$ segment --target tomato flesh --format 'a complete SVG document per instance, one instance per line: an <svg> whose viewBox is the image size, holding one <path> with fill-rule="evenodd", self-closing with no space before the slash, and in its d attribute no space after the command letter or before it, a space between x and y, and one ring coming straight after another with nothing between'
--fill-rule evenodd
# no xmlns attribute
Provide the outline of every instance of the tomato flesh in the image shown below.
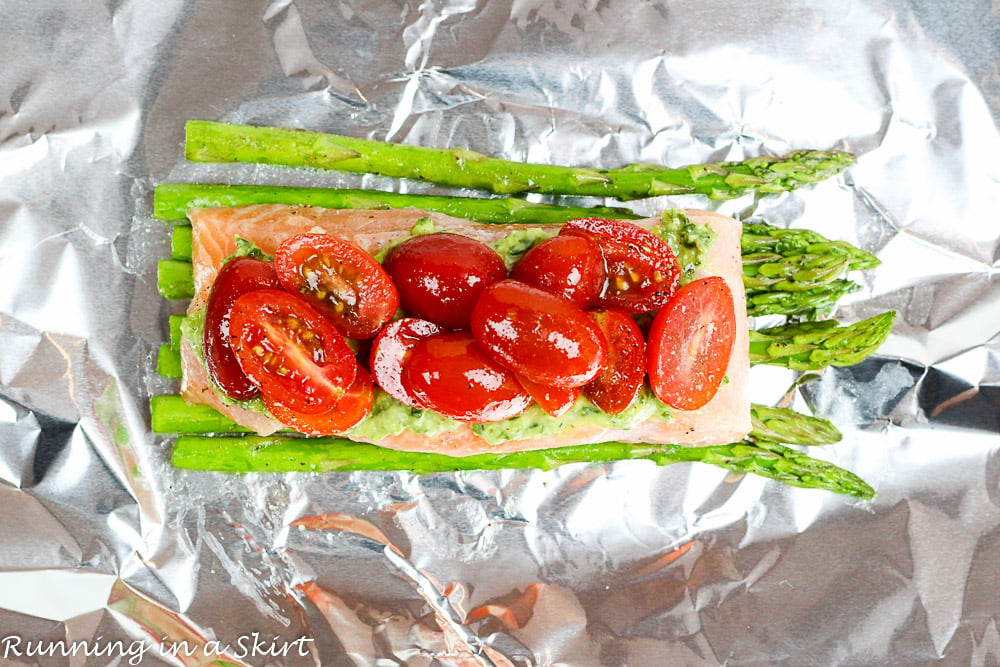
<svg viewBox="0 0 1000 667"><path fill-rule="evenodd" d="M282 289L273 265L268 261L247 257L236 257L226 262L219 271L211 289L206 307L203 337L203 348L206 365L212 381L225 395L238 400L246 400L259 395L259 388L245 374L239 364L230 341L230 312L233 304L243 294L262 289Z"/></svg>
<svg viewBox="0 0 1000 667"><path fill-rule="evenodd" d="M734 345L736 328L736 315L732 293L724 279L716 276L693 281L682 287L666 306L657 313L650 328L648 344L648 372L651 386L658 399L677 409L692 410L704 406L715 396L725 375Z"/></svg>
<svg viewBox="0 0 1000 667"><path fill-rule="evenodd" d="M520 414L531 403L531 397L518 382L513 373L497 363L484 353L469 332L446 332L423 339L415 344L404 368L403 383L422 405L455 420L470 422L490 422L503 420Z"/></svg>
<svg viewBox="0 0 1000 667"><path fill-rule="evenodd" d="M645 377L646 355L646 346L641 330L631 316L616 310L598 310L589 313L603 333L608 343L609 359L607 367L593 380L583 387L584 395L603 411L609 414L620 414L634 402L641 388Z"/></svg>
<svg viewBox="0 0 1000 667"><path fill-rule="evenodd" d="M581 392L581 387L559 387L537 383L522 375L515 374L519 383L549 416L559 417L565 414L572 408Z"/></svg>
<svg viewBox="0 0 1000 667"><path fill-rule="evenodd" d="M403 318L387 324L375 339L371 350L369 366L375 382L392 397L411 407L418 408L424 407L402 382L403 369L412 352L413 347L421 340L444 331L442 327L429 321L416 318Z"/></svg>
<svg viewBox="0 0 1000 667"><path fill-rule="evenodd" d="M331 323L301 299L284 291L260 290L240 296L232 306L230 324L237 359L246 376L259 387L263 398L278 403L296 412L315 414L328 411L354 382L358 369L357 363L344 338Z"/></svg>
<svg viewBox="0 0 1000 667"><path fill-rule="evenodd" d="M563 235L547 239L532 248L520 259L511 272L511 278L563 295L584 309L588 309L596 302L604 288L606 272L603 254L597 243L585 236Z"/></svg>
<svg viewBox="0 0 1000 667"><path fill-rule="evenodd" d="M615 309L634 314L657 311L673 296L679 286L680 272L676 257L668 244L651 232L627 221L597 218L584 218L567 222L560 231L560 235L581 236L592 239L601 247L604 256L607 275L603 290L596 302L597 307Z"/></svg>
<svg viewBox="0 0 1000 667"><path fill-rule="evenodd" d="M399 305L398 293L391 278L372 256L347 241L324 234L300 234L284 240L275 251L275 266L280 280L286 291L300 296L330 320L345 337L357 339L366 339L375 336L383 325L393 317Z"/></svg>
<svg viewBox="0 0 1000 667"><path fill-rule="evenodd" d="M491 248L478 240L452 233L432 233L411 238L397 246L386 257L384 268L392 278L398 291L402 309L409 315L430 321L450 329L467 329L471 312L482 291L490 284L506 277L506 267L500 256Z"/></svg>
<svg viewBox="0 0 1000 667"><path fill-rule="evenodd" d="M284 425L307 435L319 436L343 433L358 425L370 414L374 398L373 387L370 375L365 369L359 367L354 381L346 391L327 411L316 414L309 414L296 411L265 394L264 399L265 405L274 417Z"/></svg>
<svg viewBox="0 0 1000 667"><path fill-rule="evenodd" d="M484 291L472 313L471 330L477 341L495 361L537 383L565 387L581 386L592 380L606 365L607 347L599 328L578 306L566 298L513 279L507 279L493 284Z"/></svg>

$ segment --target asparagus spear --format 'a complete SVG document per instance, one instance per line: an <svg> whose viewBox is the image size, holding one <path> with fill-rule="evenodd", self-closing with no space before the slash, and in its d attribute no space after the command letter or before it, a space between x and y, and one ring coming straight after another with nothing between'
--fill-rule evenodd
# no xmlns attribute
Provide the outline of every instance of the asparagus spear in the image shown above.
<svg viewBox="0 0 1000 667"><path fill-rule="evenodd" d="M287 436L254 436L236 437L180 436L175 443L172 462L177 468L231 472L345 472L367 470L405 470L421 474L462 470L531 469L549 470L570 463L589 463L629 459L648 459L659 465L682 462L708 463L741 473L752 473L799 487L822 489L866 499L874 497L874 490L856 475L833 465L779 444L767 441L748 441L718 446L697 447L633 444L613 442L509 453L494 453L457 457L440 454L405 452L333 437L307 439Z"/></svg>
<svg viewBox="0 0 1000 667"><path fill-rule="evenodd" d="M157 281L159 293L168 300L179 300L192 298L194 294L194 287L193 268L191 262L172 259L167 259L158 261L157 270Z"/></svg>
<svg viewBox="0 0 1000 667"><path fill-rule="evenodd" d="M841 434L833 424L825 419L800 413L790 409L753 404L751 408L752 428L750 438L804 446L830 444L840 441ZM190 403L179 395L159 395L151 398L150 403L153 431L157 433L186 434L227 433L247 434L249 430L226 417L210 406Z"/></svg>
<svg viewBox="0 0 1000 667"><path fill-rule="evenodd" d="M186 128L186 158L202 162L255 162L375 174L428 181L445 186L483 190L499 194L536 193L559 195L613 197L623 200L665 195L700 194L716 199L732 198L750 192L772 193L783 192L833 176L854 164L854 155L838 151L798 151L783 157L759 157L743 161L670 168L647 165L631 165L617 169L592 169L517 162L489 157L466 149L436 149L290 129L226 124L206 121L188 121Z"/></svg>
<svg viewBox="0 0 1000 667"><path fill-rule="evenodd" d="M491 198L457 197L365 190L254 185L191 184L170 183L157 186L154 196L154 216L166 220L184 220L189 209L222 206L238 206L252 204L279 204L313 206L331 209L368 209L415 208L488 223L563 223L571 219L591 216L633 219L639 216L622 207L576 207L530 202L517 198Z"/></svg>
<svg viewBox="0 0 1000 667"><path fill-rule="evenodd" d="M847 326L840 326L833 320L794 323L750 332L750 363L785 366L796 371L818 370L830 366L850 366L863 361L878 349L890 333L895 316L895 311L889 311Z"/></svg>

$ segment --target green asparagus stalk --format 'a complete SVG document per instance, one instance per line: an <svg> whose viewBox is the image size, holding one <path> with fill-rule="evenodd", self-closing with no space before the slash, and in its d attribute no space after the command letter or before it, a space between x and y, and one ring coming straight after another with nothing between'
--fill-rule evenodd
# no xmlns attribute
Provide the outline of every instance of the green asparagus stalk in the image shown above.
<svg viewBox="0 0 1000 667"><path fill-rule="evenodd" d="M803 414L791 409L755 404L751 404L752 429L750 435L754 440L776 442L791 445L813 446L818 445L833 444L842 440L842 434L832 422L820 417Z"/></svg>
<svg viewBox="0 0 1000 667"><path fill-rule="evenodd" d="M181 325L186 316L182 315L175 314L169 316L169 342L160 346L157 361L157 373L163 377L173 379L181 379L182 372L180 348L181 336Z"/></svg>
<svg viewBox="0 0 1000 667"><path fill-rule="evenodd" d="M818 370L830 366L850 366L861 362L875 352L890 334L896 312L889 311L847 326L841 326L834 320L792 323L780 326L750 331L750 363L785 366L796 371Z"/></svg>
<svg viewBox="0 0 1000 667"><path fill-rule="evenodd" d="M194 287L193 268L191 262L172 259L167 259L158 261L157 270L157 282L160 295L169 300L179 300L192 298L194 294Z"/></svg>
<svg viewBox="0 0 1000 667"><path fill-rule="evenodd" d="M466 470L527 469L549 470L566 464L603 462L628 459L646 459L660 465L683 462L707 463L741 473L751 473L799 487L822 489L866 499L874 497L874 490L857 476L830 463L815 459L793 449L768 441L748 441L718 446L694 447L636 444L613 442L508 453L494 453L457 457L440 454L405 452L333 437L307 439L287 436L254 436L236 437L180 436L173 447L173 466L184 469L221 471L232 473L261 472L336 472L405 470L420 474Z"/></svg>
<svg viewBox="0 0 1000 667"><path fill-rule="evenodd" d="M517 198L491 198L457 197L364 190L278 186L168 183L157 186L154 196L154 216L164 220L184 220L189 209L222 206L239 206L253 204L283 204L338 209L380 210L402 208L414 208L487 223L528 223L533 224L562 223L575 218L594 216L627 219L640 217L627 209L619 207L575 207L531 202Z"/></svg>
<svg viewBox="0 0 1000 667"><path fill-rule="evenodd" d="M860 288L857 283L846 279L840 279L803 291L763 290L746 290L747 312L749 316L779 315L792 316L806 320L816 320L830 314L842 298Z"/></svg>
<svg viewBox="0 0 1000 667"><path fill-rule="evenodd" d="M749 436L754 439L797 445L817 445L830 444L840 441L841 434L832 423L825 419L800 413L790 409L753 404L751 408L752 428ZM229 419L210 406L190 403L178 395L162 395L151 398L150 405L153 431L157 433L186 434L229 433L249 433L248 429Z"/></svg>
<svg viewBox="0 0 1000 667"><path fill-rule="evenodd" d="M498 194L537 193L556 195L612 197L624 200L665 195L698 194L717 199L733 198L749 192L778 193L826 179L855 164L854 155L838 151L797 151L782 158L760 157L743 161L670 168L647 165L631 165L617 169L593 169L517 162L489 157L466 149L436 149L290 129L226 124L206 121L188 121L186 128L186 158L201 162L251 162L365 173L427 181L444 186L482 190Z"/></svg>

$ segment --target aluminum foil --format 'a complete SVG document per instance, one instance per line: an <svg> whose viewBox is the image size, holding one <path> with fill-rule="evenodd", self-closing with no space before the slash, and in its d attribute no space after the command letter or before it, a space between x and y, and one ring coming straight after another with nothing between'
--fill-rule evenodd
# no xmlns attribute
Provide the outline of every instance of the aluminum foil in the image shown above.
<svg viewBox="0 0 1000 667"><path fill-rule="evenodd" d="M0 664L9 665L456 665L996 665L1000 659L1000 285L997 281L1000 197L1000 5L984 0L675 1L593 0L359 0L236 2L14 0L0 4L0 440ZM283 125L436 146L459 145L514 159L611 167L633 161L683 164L815 148L851 149L860 160L845 176L790 195L717 203L685 197L637 202L636 211L694 205L811 229L864 246L884 260L837 312L845 321L898 309L896 328L878 357L799 386L785 370L755 370L754 400L787 403L835 419L846 438L816 453L860 474L879 491L874 502L861 502L690 463L659 468L645 462L569 466L547 473L227 475L175 471L169 464L171 439L150 434L148 398L176 387L155 375L155 354L178 307L158 298L155 263L168 254L168 228L150 216L154 185L177 180L331 185L425 191L431 188L375 178L272 168L186 164L182 156L183 122L194 118Z"/></svg>

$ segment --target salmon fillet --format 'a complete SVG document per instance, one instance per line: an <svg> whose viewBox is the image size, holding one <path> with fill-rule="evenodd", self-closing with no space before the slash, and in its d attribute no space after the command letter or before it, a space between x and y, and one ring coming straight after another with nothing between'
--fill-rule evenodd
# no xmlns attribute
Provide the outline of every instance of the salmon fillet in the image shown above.
<svg viewBox="0 0 1000 667"><path fill-rule="evenodd" d="M580 420L556 435L512 440L491 444L473 432L469 425L461 424L455 430L433 437L407 431L378 440L375 444L401 450L431 452L460 456L488 452L503 452L612 441L693 445L723 444L741 440L750 430L748 331L740 245L741 222L712 212L690 209L684 212L693 223L710 225L717 235L696 277L715 275L724 277L733 294L737 315L737 334L725 381L711 402L694 411L675 410L671 421L652 419L628 429L606 428ZM192 254L195 290L189 314L203 307L223 260L236 251L236 237L256 243L265 253L272 254L283 239L303 232L324 233L342 238L373 254L400 237L406 237L419 218L431 218L437 231L453 231L489 243L525 226L484 224L415 209L365 210L337 210L279 205L253 205L234 208L194 209L189 215L193 229ZM181 393L188 401L211 405L227 416L259 434L269 434L284 427L269 416L228 404L211 386L209 377L190 341L185 339L181 347L183 374ZM657 224L659 218L631 221L647 229ZM543 229L557 230L560 225L539 225Z"/></svg>

